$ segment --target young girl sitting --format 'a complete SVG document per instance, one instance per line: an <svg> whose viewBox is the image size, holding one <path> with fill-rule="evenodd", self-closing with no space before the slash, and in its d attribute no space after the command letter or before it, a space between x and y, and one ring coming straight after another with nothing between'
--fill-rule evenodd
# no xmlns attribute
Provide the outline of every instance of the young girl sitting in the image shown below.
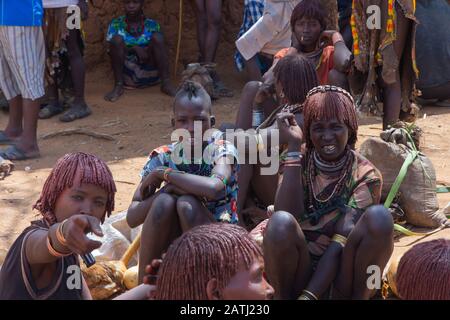
<svg viewBox="0 0 450 320"><path fill-rule="evenodd" d="M245 229L235 225L224 225L215 223L196 227L183 235L170 246L162 262L156 287L156 300L258 300L271 299L273 295L273 289L264 278L264 262L260 248L249 236ZM181 271L180 266L186 266Z"/></svg>
<svg viewBox="0 0 450 320"><path fill-rule="evenodd" d="M102 236L100 224L114 210L114 197L116 190L112 175L106 164L97 157L82 153L72 153L59 159L46 181L39 199L34 206L42 215L42 219L32 222L30 226L23 231L10 248L0 272L0 299L42 300L47 299L91 299L89 290L80 273L78 255L86 254L101 246L101 242L89 239L85 234L92 232L97 235ZM80 274L82 286L73 288L69 279L77 269Z"/></svg>
<svg viewBox="0 0 450 320"><path fill-rule="evenodd" d="M133 201L129 208L127 218L128 224L133 228L143 223L139 262L139 280L142 281L145 266L158 257L166 250L172 241L186 231L197 225L218 221L233 223L237 223L236 206L237 185L236 178L237 166L234 161L238 153L232 144L212 137L209 141L203 142L204 133L214 125L214 119L211 114L211 99L204 89L197 83L188 81L183 84L177 93L174 101L172 123L175 129L183 129L189 134L191 138L168 145L162 146L152 151L150 157L141 174L142 180L134 195ZM195 157L195 149L199 149L202 153L206 150L210 154L208 158L196 159L188 156L190 152ZM167 183L162 190L156 191L163 182Z"/></svg>
<svg viewBox="0 0 450 320"><path fill-rule="evenodd" d="M113 102L119 99L124 91L124 86L135 88L140 88L157 84L161 82L161 91L171 96L175 95L175 89L170 80L168 54L164 39L160 29L160 25L155 21L146 17L143 12L143 6L144 0L123 0L124 5L125 15L112 20L108 29L107 38L115 81L115 85L113 90L105 96L105 100Z"/></svg>
<svg viewBox="0 0 450 320"><path fill-rule="evenodd" d="M271 133L277 129L276 115L281 112L292 112L301 126L303 125L303 103L309 90L318 85L318 81L314 66L305 58L299 55L291 55L281 59L274 69L275 79L275 90L279 106L269 113L270 108L264 109L260 104L253 111L253 123L251 123L252 117L251 108L241 108L236 121L244 127L250 127L250 124L257 128L257 131L265 145L267 150L271 149ZM249 228L254 227L256 223L260 222L261 217L267 218L266 208L274 203L275 195L278 183L279 174L269 175L263 175L259 172L263 166L259 161L255 164L244 164L240 167L238 183L239 188L238 195L238 214L246 219L241 219ZM279 152L281 158L285 152L287 141L282 140L285 137L279 136Z"/></svg>
<svg viewBox="0 0 450 320"><path fill-rule="evenodd" d="M368 299L373 292L367 285L369 266L377 266L382 274L393 249L393 220L388 210L378 205L381 197L382 179L378 170L366 159L350 148L356 143L358 129L354 102L350 94L341 88L330 86L319 86L310 91L304 105L304 131L298 126L293 115L288 113L280 114L277 119L280 133L288 135L288 159L284 164L283 179L277 191L275 202L275 212L269 220L264 234L263 247L268 279L275 289L276 299L312 299L325 298L330 288L334 298ZM308 151L304 157L297 152L304 140Z"/></svg>

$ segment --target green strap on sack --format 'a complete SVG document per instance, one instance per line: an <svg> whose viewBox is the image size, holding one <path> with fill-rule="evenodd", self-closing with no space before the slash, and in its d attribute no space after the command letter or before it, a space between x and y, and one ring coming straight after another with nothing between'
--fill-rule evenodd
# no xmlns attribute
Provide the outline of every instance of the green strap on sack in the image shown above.
<svg viewBox="0 0 450 320"><path fill-rule="evenodd" d="M416 148L412 138L407 130L401 129L405 132L412 145L412 150L410 151L401 168L398 175L395 180L385 201L384 206L389 209L407 173L409 166L412 164L419 154L419 152ZM437 229L427 233L419 233L411 231L397 224L394 224L394 230L402 233L408 236L426 236L434 233L444 228L442 227L437 228Z"/></svg>
<svg viewBox="0 0 450 320"><path fill-rule="evenodd" d="M450 193L450 187L445 186L443 187L438 187L436 190L437 193Z"/></svg>

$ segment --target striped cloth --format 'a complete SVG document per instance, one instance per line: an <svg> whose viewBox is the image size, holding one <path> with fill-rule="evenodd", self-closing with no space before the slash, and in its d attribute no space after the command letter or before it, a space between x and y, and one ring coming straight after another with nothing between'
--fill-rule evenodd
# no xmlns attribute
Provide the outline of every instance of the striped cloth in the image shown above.
<svg viewBox="0 0 450 320"><path fill-rule="evenodd" d="M244 15L242 24L238 35L238 39L248 30L255 24L262 15L264 10L264 0L245 0L244 5ZM238 70L240 71L244 70L245 60L239 52L240 51L236 51L234 59L235 59L235 63Z"/></svg>
<svg viewBox="0 0 450 320"><path fill-rule="evenodd" d="M26 99L35 100L45 95L44 86L45 50L43 33L41 27L7 26L0 26L0 87L4 93L5 97L9 100L19 95Z"/></svg>

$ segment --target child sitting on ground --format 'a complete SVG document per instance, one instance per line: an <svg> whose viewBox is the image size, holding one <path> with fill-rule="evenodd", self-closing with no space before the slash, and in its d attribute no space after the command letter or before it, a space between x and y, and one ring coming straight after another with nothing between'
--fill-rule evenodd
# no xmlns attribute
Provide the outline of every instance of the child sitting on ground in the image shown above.
<svg viewBox="0 0 450 320"><path fill-rule="evenodd" d="M318 0L301 1L294 9L291 18L291 26L293 34L293 43L292 47L284 49L275 54L274 61L274 65L281 58L287 55L296 54L300 54L306 57L315 65L320 84L326 84L335 85L343 88L348 89L348 83L346 74L349 72L351 53L346 46L341 34L335 30L326 30L326 11ZM270 75L270 71L266 78Z"/></svg>
<svg viewBox="0 0 450 320"><path fill-rule="evenodd" d="M89 231L102 237L101 224L104 220L106 215L110 215L114 208L114 197L116 189L112 175L106 164L97 157L83 153L72 153L59 159L46 181L39 199L34 206L42 216L41 220L33 221L29 227L25 229L10 248L0 272L0 299L40 300L47 299L79 300L92 298L83 277L82 284L79 288L72 288L67 285L72 283L69 278L73 275L72 266L79 267L78 255L86 254L101 246L101 242L89 239L86 235Z"/></svg>
<svg viewBox="0 0 450 320"><path fill-rule="evenodd" d="M155 21L146 17L143 12L143 8L144 0L123 0L125 15L112 20L108 30L107 37L115 81L115 85L113 90L105 96L105 100L113 102L117 101L124 91L124 87L135 88L140 88L154 85L161 82L161 91L166 94L172 96L175 94L175 89L170 80L168 54L166 45L160 29L160 25Z"/></svg>
<svg viewBox="0 0 450 320"><path fill-rule="evenodd" d="M178 130L182 129L189 134L190 138L184 137L179 141L172 144L159 147L151 152L150 157L141 174L142 180L136 191L128 211L127 220L130 227L135 227L143 223L139 262L139 281L142 282L144 269L152 260L161 256L175 238L195 226L216 221L237 223L236 206L237 184L236 179L237 165L234 161L237 157L237 150L233 145L225 141L216 139L213 135L207 142L203 140L206 132L214 123L214 119L211 114L211 99L204 89L195 82L187 81L181 86L174 100L172 125ZM190 157L189 154L195 155L195 150L207 155L201 159ZM156 192L163 182L167 182L165 186Z"/></svg>
<svg viewBox="0 0 450 320"><path fill-rule="evenodd" d="M163 260L153 260L151 265L147 267L143 284L116 298L116 300L140 300L148 298L160 300L264 300L273 299L273 289L267 282L264 275L264 263L261 249L242 227L230 224L212 223L195 227L185 233L171 244Z"/></svg>

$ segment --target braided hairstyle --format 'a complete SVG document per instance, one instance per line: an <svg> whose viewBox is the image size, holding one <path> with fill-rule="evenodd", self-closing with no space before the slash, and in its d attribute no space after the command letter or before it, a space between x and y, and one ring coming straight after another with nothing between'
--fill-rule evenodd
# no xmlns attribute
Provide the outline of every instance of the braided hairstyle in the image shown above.
<svg viewBox="0 0 450 320"><path fill-rule="evenodd" d="M242 265L248 270L256 258L262 258L262 251L255 241L249 236L247 231L241 227L230 224L215 223L198 226L185 233L170 246L161 265L157 282L156 300L208 300L206 289L208 281L213 278L217 278L219 290L225 288L230 280L237 272Z"/></svg>
<svg viewBox="0 0 450 320"><path fill-rule="evenodd" d="M43 188L40 197L32 208L38 210L49 226L57 222L54 213L54 209L58 198L64 190L73 186L75 182L79 184L93 184L100 187L108 193L105 213L109 216L114 209L114 197L116 189L112 174L105 162L96 156L80 152L67 154L58 160L55 166L46 180Z"/></svg>
<svg viewBox="0 0 450 320"><path fill-rule="evenodd" d="M450 240L442 238L417 244L405 253L401 258L398 266L396 278L398 293L402 299L409 300L450 300Z"/></svg>
<svg viewBox="0 0 450 320"><path fill-rule="evenodd" d="M292 31L294 32L295 24L297 20L301 20L304 17L312 18L318 20L321 26L322 30L326 30L327 24L326 19L327 15L325 10L319 0L309 0L307 1L302 1L295 6L291 15L290 23Z"/></svg>
<svg viewBox="0 0 450 320"><path fill-rule="evenodd" d="M201 84L195 81L187 80L182 83L179 87L175 96L173 104L173 111L175 111L175 107L178 101L184 97L187 96L189 100L193 100L195 98L199 98L203 100L203 106L210 111L212 105L210 96Z"/></svg>
<svg viewBox="0 0 450 320"><path fill-rule="evenodd" d="M317 73L313 64L306 58L300 55L296 54L294 55L289 55L282 58L277 64L274 69L274 75L276 80L279 81L283 89L283 92L288 100L290 105L303 103L309 90L319 85Z"/></svg>
<svg viewBox="0 0 450 320"><path fill-rule="evenodd" d="M328 121L334 119L336 119L347 126L349 130L349 136L347 144L351 146L355 144L357 140L358 123L354 101L350 93L339 87L328 85L323 85L313 88L308 94L304 106L304 132L306 145L309 150L312 150L313 146L310 136L310 128L313 121L322 120Z"/></svg>

